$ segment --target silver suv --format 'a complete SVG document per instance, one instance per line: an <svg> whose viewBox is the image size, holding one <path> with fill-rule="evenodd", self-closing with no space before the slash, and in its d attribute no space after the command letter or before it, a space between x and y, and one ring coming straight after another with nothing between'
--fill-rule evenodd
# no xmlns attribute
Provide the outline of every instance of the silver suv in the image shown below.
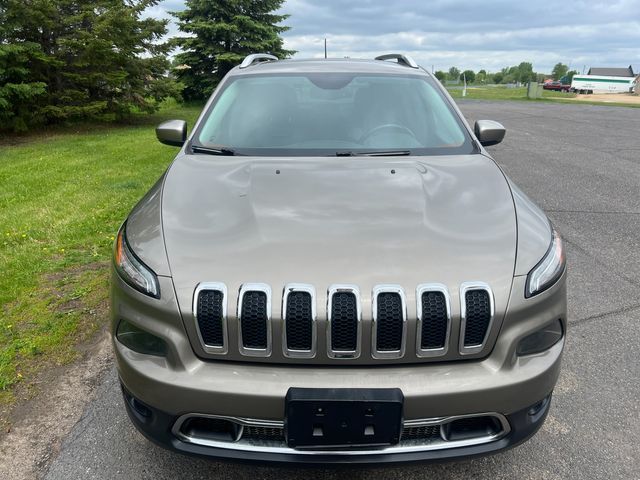
<svg viewBox="0 0 640 480"><path fill-rule="evenodd" d="M184 121L168 121L156 129L160 142L182 147L173 164L130 214L118 234L114 252L112 292L113 343L127 411L139 431L162 446L185 453L242 460L325 464L427 461L487 454L518 444L533 435L545 420L560 367L566 327L565 257L561 240L544 214L503 173L483 147L501 142L506 131L500 124L482 119L471 129L441 83L406 56L392 53L372 60L330 60L280 61L268 55L252 55L225 77L211 97L189 136Z"/></svg>

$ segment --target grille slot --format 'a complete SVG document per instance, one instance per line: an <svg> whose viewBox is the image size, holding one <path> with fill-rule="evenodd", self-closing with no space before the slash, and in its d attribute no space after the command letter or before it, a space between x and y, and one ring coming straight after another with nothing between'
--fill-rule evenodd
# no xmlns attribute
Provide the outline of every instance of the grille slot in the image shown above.
<svg viewBox="0 0 640 480"><path fill-rule="evenodd" d="M203 349L208 353L219 354L226 354L228 350L227 339L227 288L223 283L209 282L199 284L194 293L193 304L193 309L196 329Z"/></svg>
<svg viewBox="0 0 640 480"><path fill-rule="evenodd" d="M285 312L285 326L286 344L287 350L311 352L313 345L313 299L311 293L306 291L294 291L286 293Z"/></svg>
<svg viewBox="0 0 640 480"><path fill-rule="evenodd" d="M377 325L376 350L381 351L398 351L401 349L404 317L401 297L398 293L388 292L383 292L378 295L377 300Z"/></svg>
<svg viewBox="0 0 640 480"><path fill-rule="evenodd" d="M266 356L270 355L271 349L271 340L269 320L270 320L270 307L271 292L268 285L260 284L244 284L240 291L239 312L238 312L240 328L240 348L242 353L246 355L262 356Z"/></svg>
<svg viewBox="0 0 640 480"><path fill-rule="evenodd" d="M360 318L359 295L357 290L352 287L334 287L329 291L330 309L329 343L330 347L329 355L335 358L356 358L359 354L359 324Z"/></svg>
<svg viewBox="0 0 640 480"><path fill-rule="evenodd" d="M463 301L462 307L463 315L461 337L462 342L461 349L464 353L476 353L482 349L486 340L493 316L493 300L489 288L473 284L462 285L461 292L461 297Z"/></svg>
<svg viewBox="0 0 640 480"><path fill-rule="evenodd" d="M444 348L447 334L448 322L448 315L446 303L446 298L443 292L435 291L423 292L421 299L422 313L422 328L420 342L421 349L425 350L440 349Z"/></svg>
<svg viewBox="0 0 640 480"><path fill-rule="evenodd" d="M398 358L404 355L405 340L406 306L404 293L401 287L396 285L381 285L374 288L372 294L373 303L372 308L373 317L372 342L372 353L374 358Z"/></svg>
<svg viewBox="0 0 640 480"><path fill-rule="evenodd" d="M208 346L220 347L224 347L223 317L223 305L224 297L223 292L216 290L204 290L199 292L197 303L197 321L204 344Z"/></svg>

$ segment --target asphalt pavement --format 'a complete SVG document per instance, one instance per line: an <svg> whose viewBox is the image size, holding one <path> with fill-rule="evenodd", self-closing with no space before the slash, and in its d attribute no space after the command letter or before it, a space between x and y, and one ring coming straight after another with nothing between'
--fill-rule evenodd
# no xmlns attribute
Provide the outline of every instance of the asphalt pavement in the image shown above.
<svg viewBox="0 0 640 480"><path fill-rule="evenodd" d="M245 478L261 479L326 478L463 479L475 478L568 479L640 479L640 109L545 103L466 101L459 104L470 122L484 118L502 122L508 130L504 143L489 149L505 172L546 211L563 236L568 248L569 273L568 286L570 328L561 375L548 419L539 433L528 442L512 450L489 457L456 463L369 469L288 469L232 464L192 458L168 452L148 442L131 426L123 407L115 371L110 371L48 470L45 479L210 479Z"/></svg>

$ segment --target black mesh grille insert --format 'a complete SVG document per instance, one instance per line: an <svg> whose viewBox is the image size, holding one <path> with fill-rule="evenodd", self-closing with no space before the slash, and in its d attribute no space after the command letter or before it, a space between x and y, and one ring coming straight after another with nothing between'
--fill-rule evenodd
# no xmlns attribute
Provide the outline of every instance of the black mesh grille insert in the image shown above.
<svg viewBox="0 0 640 480"><path fill-rule="evenodd" d="M331 315L331 349L335 351L355 351L357 348L357 303L356 295L351 292L337 292L332 296Z"/></svg>
<svg viewBox="0 0 640 480"><path fill-rule="evenodd" d="M287 348L293 350L310 351L312 348L312 299L309 292L294 291L289 293L287 297L286 310L286 334Z"/></svg>
<svg viewBox="0 0 640 480"><path fill-rule="evenodd" d="M401 349L403 330L403 312L401 296L397 293L393 292L383 292L378 294L376 304L377 308L376 331L376 351L398 351Z"/></svg>
<svg viewBox="0 0 640 480"><path fill-rule="evenodd" d="M267 441L274 441L283 442L285 441L284 432L283 428L269 427L245 426L243 431L242 440Z"/></svg>
<svg viewBox="0 0 640 480"><path fill-rule="evenodd" d="M444 293L437 291L429 291L423 293L421 298L422 316L421 345L421 349L436 349L443 348L445 345L448 322L445 296Z"/></svg>
<svg viewBox="0 0 640 480"><path fill-rule="evenodd" d="M404 427L402 434L402 440L437 440L441 439L440 432L440 426L434 426L418 426Z"/></svg>
<svg viewBox="0 0 640 480"><path fill-rule="evenodd" d="M222 291L212 290L204 290L199 292L197 303L197 320L201 335L203 340L206 345L220 347L224 346L223 323L223 305L224 297Z"/></svg>
<svg viewBox="0 0 640 480"><path fill-rule="evenodd" d="M246 291L243 296L240 322L242 331L242 338L243 346L247 348L262 349L267 349L267 296L265 292L259 291Z"/></svg>
<svg viewBox="0 0 640 480"><path fill-rule="evenodd" d="M490 319L490 301L488 292L484 290L470 290L465 293L466 311L466 325L464 339L464 346L473 346L482 344L487 331Z"/></svg>

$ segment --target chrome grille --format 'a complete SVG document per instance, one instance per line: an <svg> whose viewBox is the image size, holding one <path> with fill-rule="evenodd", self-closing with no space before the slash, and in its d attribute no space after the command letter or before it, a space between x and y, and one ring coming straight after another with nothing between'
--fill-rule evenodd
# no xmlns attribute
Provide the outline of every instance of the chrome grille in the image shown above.
<svg viewBox="0 0 640 480"><path fill-rule="evenodd" d="M481 282L465 282L460 287L460 328L452 329L451 300L446 286L441 284L421 284L416 288L415 305L416 317L414 321L409 317L404 290L398 285L379 285L373 288L371 296L371 324L363 329L360 291L356 285L331 285L327 292L327 320L316 319L316 290L311 284L288 284L284 287L281 306L282 322L271 323L271 311L272 291L269 285L261 283L248 283L241 286L237 300L237 321L228 329L227 305L228 301L227 288L223 283L200 283L193 294L194 328L203 351L210 354L229 354L230 359L238 360L238 354L257 357L271 357L273 350L272 329L279 335L274 361L282 361L282 356L294 359L317 358L324 364L329 359L355 359L362 355L362 341L367 341L366 356L378 360L404 358L407 363L417 358L442 357L451 360L464 355L482 353L492 330L494 315L494 298L490 286ZM407 352L407 337L415 342ZM320 333L326 337L326 342L317 340ZM457 345L452 354L448 354L450 345ZM238 347L230 351L229 340ZM450 338L453 330L457 337ZM318 352L319 345L325 348Z"/></svg>

